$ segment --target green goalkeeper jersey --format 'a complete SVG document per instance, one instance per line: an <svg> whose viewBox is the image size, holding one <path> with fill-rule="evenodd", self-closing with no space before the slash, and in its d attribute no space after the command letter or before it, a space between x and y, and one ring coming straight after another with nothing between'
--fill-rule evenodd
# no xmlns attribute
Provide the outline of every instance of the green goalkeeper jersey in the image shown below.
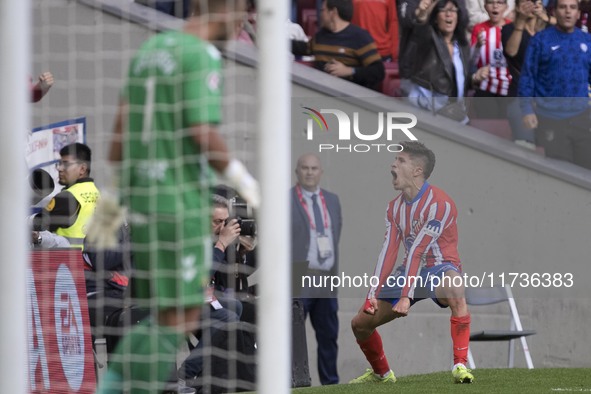
<svg viewBox="0 0 591 394"><path fill-rule="evenodd" d="M132 61L129 69L127 85L122 94L129 105L128 133L124 135L124 156L122 178L122 194L125 204L137 213L180 214L190 217L209 214L208 200L209 196L210 172L206 157L200 154L200 149L191 136L191 126L202 124L218 124L221 117L221 54L213 45L192 35L177 31L172 31L156 35L144 43Z"/></svg>

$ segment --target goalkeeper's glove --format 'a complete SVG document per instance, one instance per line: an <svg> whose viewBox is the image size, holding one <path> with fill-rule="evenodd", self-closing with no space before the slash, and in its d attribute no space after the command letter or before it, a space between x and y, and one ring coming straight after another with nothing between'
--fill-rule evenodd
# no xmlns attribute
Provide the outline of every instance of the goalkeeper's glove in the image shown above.
<svg viewBox="0 0 591 394"><path fill-rule="evenodd" d="M227 179L230 184L248 204L251 208L256 209L260 207L261 200L259 184L248 171L244 165L239 161L235 159L232 159L224 171L223 176Z"/></svg>
<svg viewBox="0 0 591 394"><path fill-rule="evenodd" d="M125 221L126 212L124 207L120 206L118 196L118 187L119 183L118 168L107 168L112 172L110 177L111 181L110 185L106 187L105 192L101 191L101 196L98 201L94 213L87 226L86 241L97 249L109 249L118 247L118 231Z"/></svg>
<svg viewBox="0 0 591 394"><path fill-rule="evenodd" d="M95 211L88 224L86 238L89 243L98 249L111 249L119 247L117 235L119 228L123 225L125 218L125 209L119 203L116 197L108 193L103 193L97 202Z"/></svg>

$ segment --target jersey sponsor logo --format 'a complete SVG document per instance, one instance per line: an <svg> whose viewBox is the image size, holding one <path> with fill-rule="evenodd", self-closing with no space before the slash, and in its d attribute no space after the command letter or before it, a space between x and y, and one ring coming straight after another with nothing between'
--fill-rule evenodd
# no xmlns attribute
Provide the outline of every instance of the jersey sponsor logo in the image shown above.
<svg viewBox="0 0 591 394"><path fill-rule="evenodd" d="M441 227L441 223L439 220L433 219L428 222L425 228L425 232L429 235L433 237L438 236L441 232L442 228Z"/></svg>
<svg viewBox="0 0 591 394"><path fill-rule="evenodd" d="M45 208L47 211L51 212L55 207L56 201L55 203L55 198L52 198L50 202L49 202Z"/></svg>
<svg viewBox="0 0 591 394"><path fill-rule="evenodd" d="M187 256L183 257L181 262L183 270L182 274L184 282L190 282L196 277L197 273L197 267L195 266L196 260L196 256L192 254Z"/></svg>
<svg viewBox="0 0 591 394"><path fill-rule="evenodd" d="M162 181L164 179L167 171L169 167L168 162L164 160L158 160L154 161L142 160L137 165L136 172L139 177Z"/></svg>

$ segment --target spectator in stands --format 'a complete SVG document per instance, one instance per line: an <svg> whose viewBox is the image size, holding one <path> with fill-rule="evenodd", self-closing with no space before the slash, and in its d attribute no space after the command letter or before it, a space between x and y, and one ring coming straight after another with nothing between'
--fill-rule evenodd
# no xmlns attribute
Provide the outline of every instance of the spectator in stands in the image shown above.
<svg viewBox="0 0 591 394"><path fill-rule="evenodd" d="M490 14L487 8L487 0L466 0L466 6L468 13L469 22L468 23L468 31L473 32L475 26L490 19ZM502 13L501 17L513 20L515 4L516 0L507 0L506 5Z"/></svg>
<svg viewBox="0 0 591 394"><path fill-rule="evenodd" d="M59 183L65 188L53 198L41 212L33 216L33 231L47 230L68 239L71 246L82 249L86 231L86 225L93 213L100 194L92 178L89 177L91 168L91 151L88 146L80 143L75 143L63 147L60 151L61 159L55 164L58 171Z"/></svg>
<svg viewBox="0 0 591 394"><path fill-rule="evenodd" d="M516 98L517 94L519 81L526 51L531 38L539 31L545 27L543 8L539 2L534 4L531 0L516 0L515 19L513 23L506 24L502 29L501 33L503 49L507 64L512 77L507 96ZM507 109L507 114L512 130L513 140L518 144L529 149L535 149L533 129L525 127L522 120L522 116L518 99L514 98L509 101Z"/></svg>
<svg viewBox="0 0 591 394"><path fill-rule="evenodd" d="M256 44L256 4L255 0L247 0L247 16L242 24L241 28L238 34L238 40L244 42L252 44Z"/></svg>
<svg viewBox="0 0 591 394"><path fill-rule="evenodd" d="M322 4L321 17L321 24L322 28L315 36L311 43L311 51L315 58L315 67L332 75L349 80L360 85L374 89L378 88L385 75L384 67L379 54L374 40L367 31L350 23L353 16L353 7L352 0L324 0Z"/></svg>
<svg viewBox="0 0 591 394"><path fill-rule="evenodd" d="M416 13L420 0L401 0L397 2L397 11L399 27L399 56L398 60L399 66L400 84L401 96L408 97L411 87L411 83L410 78L413 71L413 63L417 55L416 43L413 39L413 33L418 24L417 20Z"/></svg>
<svg viewBox="0 0 591 394"><path fill-rule="evenodd" d="M54 83L54 78L51 72L47 71L39 75L37 83L33 84L32 80L30 83L31 99L32 102L37 102L41 100L48 92Z"/></svg>
<svg viewBox="0 0 591 394"><path fill-rule="evenodd" d="M103 329L108 315L124 306L124 296L129 283L129 274L131 270L131 255L129 249L129 226L125 224L118 230L118 248L99 250L85 240L84 251L82 255L84 262L84 270L90 322L94 337L104 337Z"/></svg>
<svg viewBox="0 0 591 394"><path fill-rule="evenodd" d="M368 31L375 41L378 51L384 62L390 62L398 59L398 45L399 41L398 28L398 19L395 0L384 0L380 1L372 0L353 0L353 14L352 23Z"/></svg>
<svg viewBox="0 0 591 394"><path fill-rule="evenodd" d="M591 82L591 36L575 27L580 14L578 0L558 0L556 8L557 25L541 31L533 37L527 50L519 86L520 105L522 110L524 124L530 128L536 128L536 143L544 147L546 156L575 163L591 170L591 134L588 129L591 122L590 116L588 87Z"/></svg>
<svg viewBox="0 0 591 394"><path fill-rule="evenodd" d="M479 83L488 77L488 69L483 67L470 76L470 48L465 33L467 22L467 15L461 0L421 0L415 12L417 26L414 30L412 39L416 48L421 48L421 54L415 53L413 72L410 85L409 98L410 102L419 107L439 113L445 116L464 123L468 122L464 102L464 97L470 82Z"/></svg>
<svg viewBox="0 0 591 394"><path fill-rule="evenodd" d="M243 23L240 31L238 35L238 40L244 42L251 44L256 45L256 0L247 0L247 17ZM292 53L296 54L300 53L301 54L305 53L308 49L308 39L302 27L288 19L286 22L286 27L288 31L288 36L291 41L292 47Z"/></svg>
<svg viewBox="0 0 591 394"><path fill-rule="evenodd" d="M485 7L489 17L487 21L477 24L472 31L471 44L476 60L476 67L489 67L488 77L475 87L475 99L472 106L477 117L484 118L505 118L507 113L506 109L507 103L506 99L511 81L511 75L507 66L507 61L504 56L502 43L500 39L502 26L511 21L504 17L507 7L507 0L485 0Z"/></svg>

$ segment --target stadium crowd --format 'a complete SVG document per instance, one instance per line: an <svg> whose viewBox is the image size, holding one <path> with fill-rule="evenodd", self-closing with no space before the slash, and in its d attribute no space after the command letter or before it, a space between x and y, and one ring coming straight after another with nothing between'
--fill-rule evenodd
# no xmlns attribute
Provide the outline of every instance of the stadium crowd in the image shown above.
<svg viewBox="0 0 591 394"><path fill-rule="evenodd" d="M406 99L413 105L512 140L520 146L543 153L547 156L591 168L586 159L589 142L589 110L579 101L563 100L558 97L588 98L590 56L587 50L589 38L586 34L591 26L591 0L565 2L556 0L293 0L290 24L297 23L302 27L308 40L292 33L292 49L298 60L335 76L381 92L387 95ZM532 119L533 107L518 97L537 97L536 105L575 106L564 112L543 112L540 127ZM540 45L548 49L535 65L534 55L528 56L529 41L538 33L545 30L555 32L542 35ZM535 83L547 79L569 84L568 89L546 89ZM251 12L244 36L254 36L256 12ZM534 75L520 86L522 70L535 70L545 71ZM180 3L180 0L156 0L148 3L159 9L165 4ZM555 53L551 53L556 40L569 40L573 46L564 45ZM577 77L568 77L561 67L562 63L571 65ZM569 128L575 130L569 134L556 131ZM255 1L249 1L250 11L256 8Z"/></svg>

